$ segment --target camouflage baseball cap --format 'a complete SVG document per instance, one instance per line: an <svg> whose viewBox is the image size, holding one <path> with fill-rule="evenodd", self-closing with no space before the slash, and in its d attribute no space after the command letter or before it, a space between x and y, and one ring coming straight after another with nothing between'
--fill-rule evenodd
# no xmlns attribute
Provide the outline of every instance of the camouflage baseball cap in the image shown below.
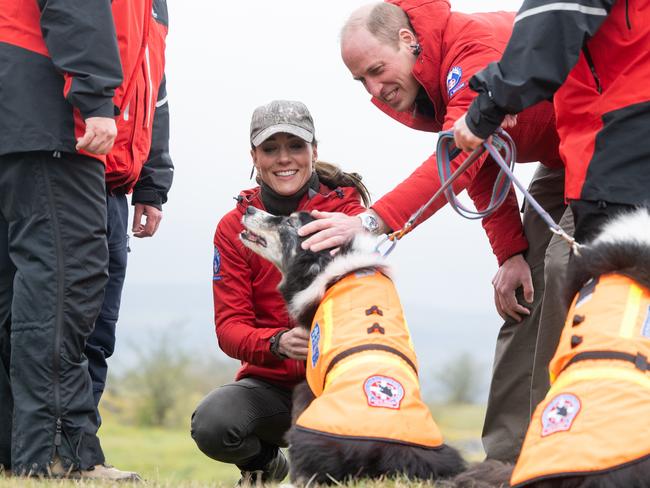
<svg viewBox="0 0 650 488"><path fill-rule="evenodd" d="M311 116L306 106L302 103L297 101L277 100L256 108L252 116L250 130L250 140L252 145L256 147L272 135L283 132L297 136L309 143L312 143L314 139L314 124Z"/></svg>

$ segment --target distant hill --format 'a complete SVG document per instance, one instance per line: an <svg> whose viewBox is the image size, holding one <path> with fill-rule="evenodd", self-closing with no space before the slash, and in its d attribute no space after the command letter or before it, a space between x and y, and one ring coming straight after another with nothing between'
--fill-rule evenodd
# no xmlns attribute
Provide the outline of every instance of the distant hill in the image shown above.
<svg viewBox="0 0 650 488"><path fill-rule="evenodd" d="M211 289L209 284L193 285L179 285L169 284L149 285L129 284L127 279L117 333L118 337L115 356L109 362L116 372L133 365L137 359L136 348L146 350L154 335L166 331L171 332L179 348L191 351L193 355L210 356L228 361L234 361L223 354L218 348L214 331ZM485 399L496 338L501 322L495 312L479 313L470 309L451 310L408 301L402 297L408 323L412 333L419 360L421 381L425 392L429 398L436 399L440 394L435 377L436 371L465 352L470 353L474 362L481 366L479 401Z"/></svg>

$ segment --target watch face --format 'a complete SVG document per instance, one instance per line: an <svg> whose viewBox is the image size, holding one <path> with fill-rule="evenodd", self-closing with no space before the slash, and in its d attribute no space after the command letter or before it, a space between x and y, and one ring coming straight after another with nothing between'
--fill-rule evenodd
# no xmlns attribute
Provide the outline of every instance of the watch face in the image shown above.
<svg viewBox="0 0 650 488"><path fill-rule="evenodd" d="M367 230L372 231L376 230L378 227L378 223L374 216L370 215L365 215L364 222L364 226Z"/></svg>

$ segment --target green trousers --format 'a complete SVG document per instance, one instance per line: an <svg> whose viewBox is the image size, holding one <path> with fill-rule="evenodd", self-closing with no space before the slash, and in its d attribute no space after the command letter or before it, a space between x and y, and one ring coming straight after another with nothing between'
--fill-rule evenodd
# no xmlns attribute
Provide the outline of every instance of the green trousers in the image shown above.
<svg viewBox="0 0 650 488"><path fill-rule="evenodd" d="M482 439L487 458L513 462L517 459L532 413L537 405L544 397L549 387L548 364L556 349L564 322L566 312L562 297L562 284L570 253L569 246L560 238L552 233L542 219L531 206L525 204L523 218L524 232L529 242L529 247L524 256L531 269L534 291L534 299L532 305L524 301L522 288L517 291L517 301L530 309L530 315L519 322L510 319L505 321L499 332L497 343ZM573 232L573 219L570 211L564 202L564 169L549 169L541 164L530 182L529 192L551 216L557 222L568 232Z"/></svg>

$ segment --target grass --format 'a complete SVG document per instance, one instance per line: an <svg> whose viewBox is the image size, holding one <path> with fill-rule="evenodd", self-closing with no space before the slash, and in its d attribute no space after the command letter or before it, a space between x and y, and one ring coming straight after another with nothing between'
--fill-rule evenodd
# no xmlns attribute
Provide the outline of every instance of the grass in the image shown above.
<svg viewBox="0 0 650 488"><path fill-rule="evenodd" d="M121 469L139 472L147 481L147 487L171 487L196 488L221 486L232 487L239 478L239 471L233 466L216 462L203 455L196 447L189 434L189 428L179 429L143 428L123 425L115 418L107 416L99 433L107 461ZM434 417L442 430L447 442L460 449L468 460L481 460L483 455L479 440L485 407L473 405L443 405L431 407ZM76 487L108 487L110 483L58 481L48 481L7 479L0 476L0 488L19 487L23 488ZM354 483L354 487L382 488L421 487L434 485L421 483L410 483L400 479L396 480Z"/></svg>

